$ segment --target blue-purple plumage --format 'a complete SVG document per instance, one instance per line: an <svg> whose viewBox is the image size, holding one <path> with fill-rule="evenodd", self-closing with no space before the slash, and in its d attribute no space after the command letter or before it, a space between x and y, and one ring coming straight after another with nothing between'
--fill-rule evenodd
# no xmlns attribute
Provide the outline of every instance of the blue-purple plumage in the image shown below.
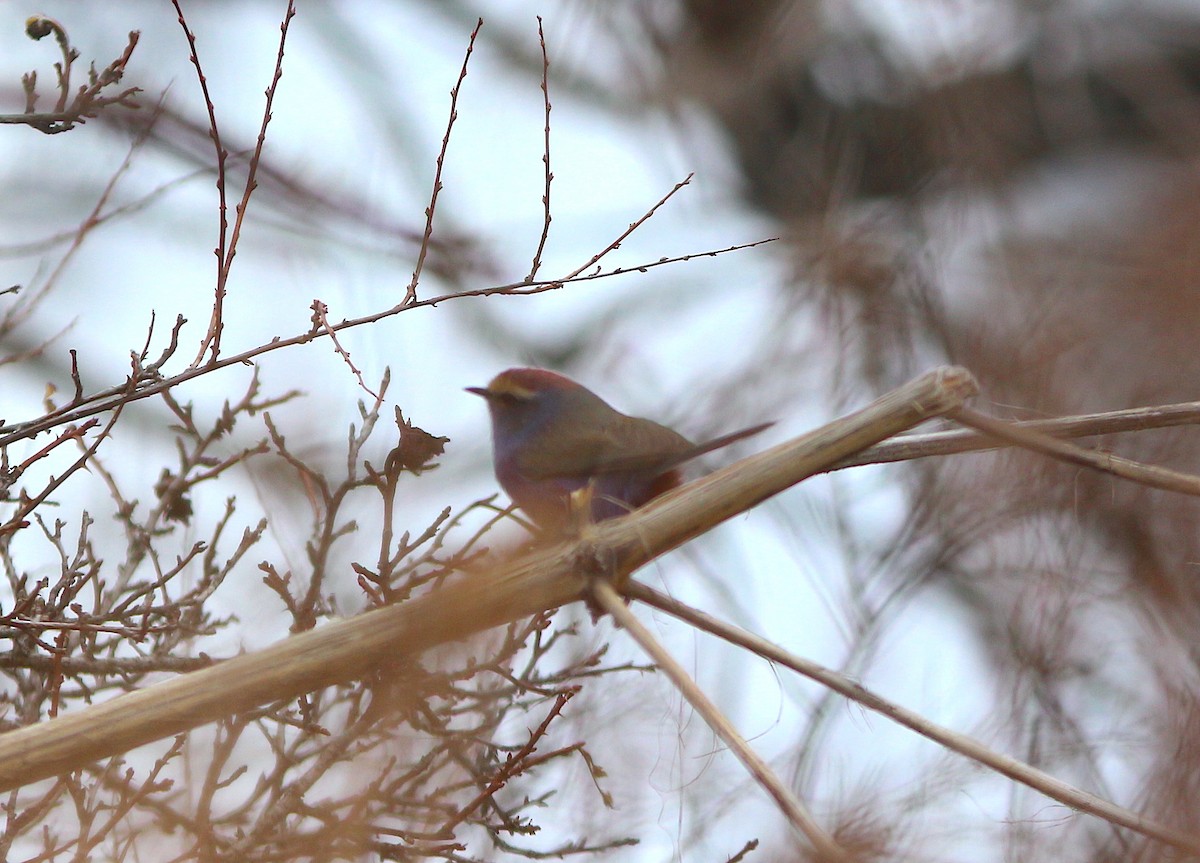
<svg viewBox="0 0 1200 863"><path fill-rule="evenodd" d="M494 463L497 479L516 504L544 529L559 529L570 520L570 494L592 484L591 516L595 522L624 514L679 484L681 463L764 430L770 423L756 426L697 445L662 424L620 413L589 390L562 375L542 369L516 368L498 374L486 388L467 388L487 401L492 422Z"/></svg>

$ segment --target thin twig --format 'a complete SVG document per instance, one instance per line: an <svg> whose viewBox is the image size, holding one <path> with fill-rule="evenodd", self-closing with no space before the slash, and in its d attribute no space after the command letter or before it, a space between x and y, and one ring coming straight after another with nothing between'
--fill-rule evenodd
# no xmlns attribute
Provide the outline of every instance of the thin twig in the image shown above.
<svg viewBox="0 0 1200 863"><path fill-rule="evenodd" d="M1200 402L1186 402L1048 419L1007 422L1008 428L1031 429L1056 437L1083 437L1200 424ZM1015 445L986 434L965 429L902 435L867 449L836 465L834 469L994 449Z"/></svg>
<svg viewBox="0 0 1200 863"><path fill-rule="evenodd" d="M435 306L444 302L472 297L531 295L562 288L569 284L580 283L619 276L633 271L644 272L652 268L704 257L711 257L755 247L775 240L771 238L719 249L687 254L603 272L529 284L518 282L443 295L402 305L332 325L328 332L308 330L292 337L276 339L234 355L198 367L193 366L171 377L144 381L132 392L126 384L104 390L88 397L83 405L71 405L29 422L0 427L0 448L58 426L113 409L116 405L156 395L198 377L227 367L250 364L257 357L279 349L309 342L349 328L367 325L412 309Z"/></svg>
<svg viewBox="0 0 1200 863"><path fill-rule="evenodd" d="M470 36L458 79L450 92L450 114L437 159L429 206L425 209L426 223L414 270L409 284L406 289L405 296L400 305L406 307L415 303L417 298L417 287L422 273L432 237L434 217L439 196L442 189L442 173L452 130L457 118L457 103L461 87L468 71L468 67L477 37L484 23L483 18L478 18L476 25Z"/></svg>
<svg viewBox="0 0 1200 863"><path fill-rule="evenodd" d="M88 674L97 676L118 675L138 675L153 672L185 673L209 667L222 660L206 655L194 656L176 656L68 657L62 657L57 660L50 656L35 653L10 651L0 654L0 668L9 669L23 668L42 672L49 671L56 663L66 675ZM6 639L18 634L15 627L11 632L2 627L6 621L0 619L0 631ZM43 621L30 622L42 628L52 628ZM71 626L59 625L65 630ZM117 633L124 635L132 630Z"/></svg>
<svg viewBox="0 0 1200 863"><path fill-rule="evenodd" d="M533 282L542 264L542 257L547 241L552 219L550 199L551 185L553 178L550 159L550 120L551 104L548 92L549 61L542 17L537 15L539 42L542 58L542 69L541 88L544 98L544 149L542 159L544 166L544 189L542 199L544 214L542 230L526 282Z"/></svg>
<svg viewBox="0 0 1200 863"><path fill-rule="evenodd" d="M190 183L198 177L209 173L208 167L192 171L160 184L144 194L136 195L123 204L111 208L101 215L96 216L92 221L94 226L99 226L121 217L141 212L178 187ZM76 232L75 227L26 242L0 244L0 255L7 257L23 257L40 255L73 238ZM162 106L160 102L156 107L150 121L142 127L142 131L148 133L152 131L153 121L161 112Z"/></svg>
<svg viewBox="0 0 1200 863"><path fill-rule="evenodd" d="M607 246L582 265L564 277L563 281L574 280L610 253L620 247L621 243L649 219L674 196L689 184L695 172L688 174L683 181L679 182L640 217L629 225Z"/></svg>
<svg viewBox="0 0 1200 863"><path fill-rule="evenodd" d="M226 187L226 169L228 153L221 143L219 129L215 113L215 107L207 86L207 80L199 60L195 37L188 24L179 0L171 0L188 43L190 59L196 71L209 119L209 136L213 142L216 152L216 187L218 191L218 208L219 220L218 243L214 251L218 263L217 278L217 299L214 303L214 316L219 314L218 309L224 290L225 263L227 258L226 246L228 234ZM198 366L213 337L213 328L211 322L193 364Z"/></svg>
<svg viewBox="0 0 1200 863"><path fill-rule="evenodd" d="M504 787L511 779L522 774L531 766L529 762L539 743L546 734L550 725L560 714L571 698L580 691L579 685L558 692L555 697L555 701L538 727L529 732L528 740L515 752L511 752L484 788L441 826L448 839L452 836L452 831Z"/></svg>
<svg viewBox="0 0 1200 863"><path fill-rule="evenodd" d="M219 355L221 336L223 332L223 312L229 277L251 196L257 188L256 176L261 159L268 125L273 116L273 104L277 88L282 76L284 55L290 22L296 15L294 0L289 0L280 29L281 33L272 80L265 92L265 106L256 145L248 165L248 171L241 201L235 206L235 219L227 250L220 266L210 327L197 356L197 364L207 348L211 350L211 359L215 361ZM226 225L223 211L222 228Z"/></svg>
<svg viewBox="0 0 1200 863"><path fill-rule="evenodd" d="M307 630L263 650L71 712L57 719L0 735L0 792L73 769L78 766L264 704L295 698L341 681L360 679L379 670L380 664L581 599L586 586L583 567L601 560L614 579L627 579L634 569L862 447L952 409L974 392L975 382L964 369L949 367L935 370L879 398L867 407L663 496L631 514L590 527L585 538L536 547L465 578L449 581L415 598Z"/></svg>
<svg viewBox="0 0 1200 863"><path fill-rule="evenodd" d="M37 496L32 498L23 498L20 505L11 517L4 523L0 525L0 536L21 529L27 525L25 518L31 513L71 476L84 466L92 458L102 442L108 438L124 408L124 404L118 404L108 422L95 438L91 445L87 447L83 455L59 475L55 476ZM64 434L61 439L79 439L79 435Z"/></svg>
<svg viewBox="0 0 1200 863"><path fill-rule="evenodd" d="M760 637L704 613L640 583L630 582L625 585L623 593L769 660L781 664L926 737L1074 809L1086 812L1191 853L1200 853L1200 836L1190 835L1152 821L1090 793L1077 788L1018 760L991 750L976 739L940 726L909 710L879 696L851 679L809 660L799 657Z"/></svg>
<svg viewBox="0 0 1200 863"><path fill-rule="evenodd" d="M1020 427L961 407L950 415L954 420L983 432L988 435L1069 463L1091 468L1152 487L1200 497L1200 476L1193 475L1142 463L1101 452L1089 450L1032 429Z"/></svg>
<svg viewBox="0 0 1200 863"><path fill-rule="evenodd" d="M89 68L87 84L79 87L71 99L71 74L74 62L81 56L70 44L68 35L60 23L44 16L34 15L26 21L26 34L35 41L53 33L61 51L62 61L54 64L59 94L54 110L47 112L37 112L36 107L38 96L36 89L37 74L35 69L22 76L22 84L25 95L25 110L21 115L0 114L0 124L24 124L50 135L66 132L96 116L107 107L117 105L136 110L139 106L134 97L142 91L136 87L128 88L112 96L103 95L104 90L121 81L138 42L140 32L130 31L125 52L98 73L93 62Z"/></svg>
<svg viewBox="0 0 1200 863"><path fill-rule="evenodd" d="M664 671L687 701L701 716L717 736L724 741L755 779L770 795L790 822L804 835L824 860L847 860L847 854L813 818L799 799L782 782L682 668L629 609L610 582L602 578L594 578L590 585L591 596L601 609L609 613L620 627L629 633L660 669Z"/></svg>
<svg viewBox="0 0 1200 863"><path fill-rule="evenodd" d="M97 226L104 221L103 211L112 198L120 181L131 168L135 156L145 144L153 127L153 118L157 117L161 103L156 108L149 123L131 141L119 166L110 176L94 205L77 227L70 232L70 245L38 288L24 296L25 306L20 314L27 315L45 298L80 250L85 240ZM121 385L113 391L122 391L126 385Z"/></svg>
<svg viewBox="0 0 1200 863"><path fill-rule="evenodd" d="M14 469L18 474L22 473L35 462L44 457L61 444L68 440L75 439L82 439L85 433L99 423L98 419L92 419L78 427L70 426L55 439L27 458Z"/></svg>
<svg viewBox="0 0 1200 863"><path fill-rule="evenodd" d="M335 350L355 375L360 387L374 399L376 411L382 403L382 396L369 388L365 381L361 371L353 362L347 349L342 346L336 332L332 328L328 320L328 306L318 299L314 299L310 307L313 312L312 319L314 331L318 329L325 332L333 342Z"/></svg>

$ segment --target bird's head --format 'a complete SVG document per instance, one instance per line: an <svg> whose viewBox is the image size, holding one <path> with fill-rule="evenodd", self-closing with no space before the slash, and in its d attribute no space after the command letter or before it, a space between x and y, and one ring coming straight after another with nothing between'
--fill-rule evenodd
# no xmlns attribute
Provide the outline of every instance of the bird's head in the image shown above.
<svg viewBox="0 0 1200 863"><path fill-rule="evenodd" d="M521 436L567 415L586 414L598 405L607 408L604 402L584 387L564 376L547 370L532 368L513 368L500 373L485 387L469 387L465 390L486 399L492 419L494 433L503 436Z"/></svg>

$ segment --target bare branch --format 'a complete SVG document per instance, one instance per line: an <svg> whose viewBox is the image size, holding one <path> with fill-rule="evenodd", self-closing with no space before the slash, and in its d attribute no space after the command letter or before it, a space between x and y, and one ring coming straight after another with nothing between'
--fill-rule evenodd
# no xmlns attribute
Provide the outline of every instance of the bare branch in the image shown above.
<svg viewBox="0 0 1200 863"><path fill-rule="evenodd" d="M816 663L788 652L767 640L697 610L643 584L630 582L623 591L629 597L637 599L769 660L789 668L947 748L1032 788L1073 809L1086 812L1191 853L1200 853L1200 836L1184 833L1154 822L1126 809L1062 781L1021 761L991 750L978 740L938 725L911 711L874 693L855 681Z"/></svg>
<svg viewBox="0 0 1200 863"><path fill-rule="evenodd" d="M58 426L111 410L118 404L140 400L170 390L183 383L212 372L233 366L249 364L258 357L276 350L307 343L330 334L323 329L315 331L311 328L303 333L287 338L279 338L231 356L187 369L169 378L157 376L158 363L146 367L146 376L140 379L132 390L124 386L102 390L87 397L82 405L72 405L50 412L36 420L0 427L0 448ZM531 295L562 288L569 284L581 283L620 276L634 271L643 272L653 268L703 257L711 257L751 248L774 240L766 239L719 249L687 254L612 270L550 281L519 282L438 296L333 324L329 329L332 333L370 324L416 308L433 307L446 302L471 297ZM171 337L177 339L177 330Z"/></svg>
<svg viewBox="0 0 1200 863"><path fill-rule="evenodd" d="M812 845L821 860L848 861L848 856L828 832L818 824L801 801L779 779L696 684L628 608L609 582L598 578L591 582L591 597L602 610L612 615L620 627L630 634L660 669L664 671L687 701L701 716L717 736L725 742L758 783L764 787L790 822Z"/></svg>
<svg viewBox="0 0 1200 863"><path fill-rule="evenodd" d="M106 107L117 105L136 110L139 106L134 97L142 90L136 87L126 89L114 96L101 95L105 89L120 82L140 36L138 31L130 32L124 53L98 73L93 64L89 71L89 84L80 87L74 98L70 98L70 84L73 65L80 55L77 49L73 48L64 27L53 19L43 16L33 16L26 21L26 33L32 39L39 40L53 33L62 54L62 61L55 64L59 94L55 108L49 113L37 113L36 72L27 73L22 79L26 100L24 113L12 115L0 114L0 124L20 124L30 126L46 134L56 134L67 131L97 116Z"/></svg>
<svg viewBox="0 0 1200 863"><path fill-rule="evenodd" d="M544 102L544 140L542 161L544 166L544 189L542 199L544 215L541 234L532 261L530 271L525 280L528 284L535 279L542 263L542 255L546 245L552 219L550 194L553 177L550 159L550 119L551 105L548 89L549 62L542 17L538 15L538 31L542 60L541 88Z"/></svg>
<svg viewBox="0 0 1200 863"><path fill-rule="evenodd" d="M745 460L659 498L630 515L587 528L582 539L539 548L499 566L485 576L455 581L404 602L307 631L259 652L112 699L46 723L0 735L0 790L9 789L260 705L293 698L341 681L359 679L398 657L410 657L430 647L580 599L586 590L588 572L605 572L622 584L634 569L764 499L824 469L853 451L953 408L974 391L974 380L962 369L946 368L926 375L878 399L874 404L802 437Z"/></svg>
<svg viewBox="0 0 1200 863"><path fill-rule="evenodd" d="M1151 487L1192 495L1200 495L1200 476L1193 475L1141 463L1108 454L1085 449L1033 429L1016 426L967 409L961 409L950 415L959 422L983 432L991 437L1071 463L1129 479Z"/></svg>
<svg viewBox="0 0 1200 863"><path fill-rule="evenodd" d="M457 117L457 104L462 85L467 74L469 62L474 49L475 43L484 22L480 17L471 34L457 81L450 91L450 112L440 150L436 159L436 165L429 206L425 210L426 221L423 236L410 282L406 289L405 296L399 305L407 308L417 301L417 289L432 238L434 217L438 200L443 187L442 180L443 169L452 130Z"/></svg>

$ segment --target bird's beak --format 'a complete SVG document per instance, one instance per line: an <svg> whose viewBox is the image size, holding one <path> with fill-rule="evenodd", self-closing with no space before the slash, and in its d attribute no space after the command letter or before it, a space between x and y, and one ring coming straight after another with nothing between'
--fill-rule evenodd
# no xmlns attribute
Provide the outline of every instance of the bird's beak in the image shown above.
<svg viewBox="0 0 1200 863"><path fill-rule="evenodd" d="M491 391L485 388L475 387L466 387L465 391L482 397L489 400L493 394Z"/></svg>

